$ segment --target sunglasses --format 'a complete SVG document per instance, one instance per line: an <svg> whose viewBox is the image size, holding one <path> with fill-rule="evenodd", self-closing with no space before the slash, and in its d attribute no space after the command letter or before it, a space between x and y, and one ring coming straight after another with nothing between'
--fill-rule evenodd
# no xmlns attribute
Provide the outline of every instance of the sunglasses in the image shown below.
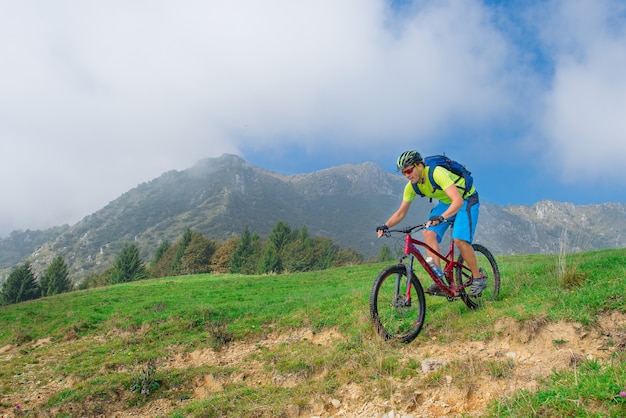
<svg viewBox="0 0 626 418"><path fill-rule="evenodd" d="M415 167L413 166L411 166L407 168L402 170L402 174L406 176L406 175L410 175L413 171Z"/></svg>

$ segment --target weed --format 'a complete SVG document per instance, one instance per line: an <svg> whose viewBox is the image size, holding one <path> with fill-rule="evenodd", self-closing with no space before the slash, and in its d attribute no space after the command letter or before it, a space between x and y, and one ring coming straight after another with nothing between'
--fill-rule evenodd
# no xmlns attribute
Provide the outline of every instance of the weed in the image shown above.
<svg viewBox="0 0 626 418"><path fill-rule="evenodd" d="M142 368L141 372L135 377L131 383L130 388L133 392L138 392L143 395L148 396L154 391L161 386L161 381L157 378L156 373L156 363L155 359L150 359Z"/></svg>
<svg viewBox="0 0 626 418"><path fill-rule="evenodd" d="M197 330L206 330L211 337L211 346L215 349L219 349L228 343L234 340L234 335L228 328L229 324L222 313L210 308L194 312L189 316L191 317L189 325L190 329Z"/></svg>
<svg viewBox="0 0 626 418"><path fill-rule="evenodd" d="M565 228L562 233L562 237L560 243L559 253L557 258L556 273L557 278L564 288L568 289L580 287L584 281L588 279L589 275L580 271L580 258L574 254L569 253L569 246L573 244L568 241L568 232Z"/></svg>
<svg viewBox="0 0 626 418"><path fill-rule="evenodd" d="M234 340L234 335L228 328L228 323L224 320L218 318L206 324L205 328L208 331L212 338L212 348L219 349L228 343Z"/></svg>
<svg viewBox="0 0 626 418"><path fill-rule="evenodd" d="M168 308L167 304L164 303L160 301L156 303L153 308L154 312L159 313L167 310Z"/></svg>
<svg viewBox="0 0 626 418"><path fill-rule="evenodd" d="M399 359L395 356L390 356L383 358L380 364L380 374L385 375L394 376L396 371L400 369Z"/></svg>
<svg viewBox="0 0 626 418"><path fill-rule="evenodd" d="M559 279L564 288L569 289L580 287L584 281L588 279L589 275L577 270L576 266L563 270L559 270L560 274Z"/></svg>
<svg viewBox="0 0 626 418"><path fill-rule="evenodd" d="M429 373L424 377L423 381L426 387L437 387L443 384L445 377L445 373L449 373L449 365L445 365Z"/></svg>
<svg viewBox="0 0 626 418"><path fill-rule="evenodd" d="M491 360L486 363L486 367L490 376L497 379L508 379L511 375L511 370L515 367L515 363L510 359L505 360L507 361L499 361Z"/></svg>
<svg viewBox="0 0 626 418"><path fill-rule="evenodd" d="M33 340L32 336L29 332L22 328L20 328L15 332L14 336L14 340L16 345L22 345Z"/></svg>

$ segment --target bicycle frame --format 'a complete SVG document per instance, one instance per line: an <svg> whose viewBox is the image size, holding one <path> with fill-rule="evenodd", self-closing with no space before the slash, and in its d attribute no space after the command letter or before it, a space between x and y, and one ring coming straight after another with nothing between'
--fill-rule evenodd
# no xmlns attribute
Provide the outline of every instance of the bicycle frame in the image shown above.
<svg viewBox="0 0 626 418"><path fill-rule="evenodd" d="M455 298L459 296L459 292L470 285L471 281L461 286L456 286L453 276L455 267L469 271L469 268L454 260L455 245L453 238L450 241L448 254L444 255L434 249L423 241L413 238L409 232L405 236L405 241L404 254L400 260L408 258L407 268L408 268L407 274L412 274L413 270L413 260L417 259L431 278L449 298ZM417 247L423 247L440 258L445 264L443 271L446 280L443 280L435 273ZM410 286L406 293L409 294Z"/></svg>

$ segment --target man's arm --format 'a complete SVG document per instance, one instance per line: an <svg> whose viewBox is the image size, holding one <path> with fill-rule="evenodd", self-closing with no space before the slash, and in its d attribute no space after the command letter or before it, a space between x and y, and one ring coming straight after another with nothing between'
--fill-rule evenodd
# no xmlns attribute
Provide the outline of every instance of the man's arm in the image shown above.
<svg viewBox="0 0 626 418"><path fill-rule="evenodd" d="M394 212L385 224L388 227L392 227L396 225L402 221L405 217L410 207L411 203L403 200L400 206L396 212ZM378 231L378 237L382 237L383 231Z"/></svg>

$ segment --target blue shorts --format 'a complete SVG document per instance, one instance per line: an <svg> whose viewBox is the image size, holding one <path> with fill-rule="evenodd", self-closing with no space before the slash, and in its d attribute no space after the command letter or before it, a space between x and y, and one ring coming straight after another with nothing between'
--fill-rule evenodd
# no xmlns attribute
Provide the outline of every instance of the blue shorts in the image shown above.
<svg viewBox="0 0 626 418"><path fill-rule="evenodd" d="M466 241L472 244L478 219L480 205L477 192L466 198L462 207L455 216L448 219L454 219L454 226L452 234L452 238ZM441 242L443 236L447 230L451 223L441 223L436 226L432 226L426 229L434 231L437 235L438 242ZM440 215L450 206L440 201L430 212L430 217Z"/></svg>

